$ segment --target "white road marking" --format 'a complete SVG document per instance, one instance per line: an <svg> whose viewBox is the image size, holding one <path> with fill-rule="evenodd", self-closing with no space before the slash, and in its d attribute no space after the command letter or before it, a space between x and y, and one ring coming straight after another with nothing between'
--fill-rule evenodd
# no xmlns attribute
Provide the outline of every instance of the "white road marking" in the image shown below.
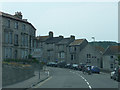
<svg viewBox="0 0 120 90"><path fill-rule="evenodd" d="M81 75L76 72L77 75L81 77L87 84L90 89L92 89L92 88L87 80ZM76 73L74 72L70 71L71 73Z"/></svg>
<svg viewBox="0 0 120 90"><path fill-rule="evenodd" d="M92 88L89 84L89 88L92 89Z"/></svg>
<svg viewBox="0 0 120 90"><path fill-rule="evenodd" d="M92 88L89 83L83 76L79 74L79 75L87 84L90 89L92 89ZM77 73L77 75L78 75L78 74Z"/></svg>

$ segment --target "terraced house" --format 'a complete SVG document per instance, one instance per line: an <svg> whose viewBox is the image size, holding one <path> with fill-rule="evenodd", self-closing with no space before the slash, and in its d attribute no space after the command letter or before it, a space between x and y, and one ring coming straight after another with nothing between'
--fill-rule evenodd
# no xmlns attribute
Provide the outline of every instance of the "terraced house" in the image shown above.
<svg viewBox="0 0 120 90"><path fill-rule="evenodd" d="M11 15L3 12L0 12L0 17L2 17L2 24L1 22L2 26L2 47L3 59L27 59L29 54L31 54L34 49L36 45L35 40L36 30L34 26L29 22L28 23L27 19L23 19L22 17L22 13L20 12L15 12L15 15Z"/></svg>
<svg viewBox="0 0 120 90"><path fill-rule="evenodd" d="M58 62L65 61L66 63L68 55L67 49L70 43L74 41L75 40L75 36L72 35L68 38L64 38L60 41L57 43L56 44L56 59ZM62 37L62 36L61 35L61 37Z"/></svg>

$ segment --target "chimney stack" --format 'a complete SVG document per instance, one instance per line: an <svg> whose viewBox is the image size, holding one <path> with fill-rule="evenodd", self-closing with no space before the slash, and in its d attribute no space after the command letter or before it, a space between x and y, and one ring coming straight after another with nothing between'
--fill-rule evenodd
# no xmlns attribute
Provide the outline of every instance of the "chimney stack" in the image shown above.
<svg viewBox="0 0 120 90"><path fill-rule="evenodd" d="M61 35L59 35L60 38L65 38Z"/></svg>
<svg viewBox="0 0 120 90"><path fill-rule="evenodd" d="M52 38L53 38L53 32L51 30L49 33L49 37Z"/></svg>
<svg viewBox="0 0 120 90"><path fill-rule="evenodd" d="M73 35L72 35L69 37L73 40L75 40L75 36Z"/></svg>
<svg viewBox="0 0 120 90"><path fill-rule="evenodd" d="M18 18L22 19L22 13L20 12L15 12L15 13L14 17L15 16Z"/></svg>

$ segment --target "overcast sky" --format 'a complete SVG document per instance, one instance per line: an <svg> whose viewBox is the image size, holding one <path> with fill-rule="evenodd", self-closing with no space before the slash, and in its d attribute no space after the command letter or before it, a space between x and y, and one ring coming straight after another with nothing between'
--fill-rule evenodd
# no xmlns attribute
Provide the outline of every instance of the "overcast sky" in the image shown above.
<svg viewBox="0 0 120 90"><path fill-rule="evenodd" d="M20 3L22 2L10 3L5 2L7 3L2 3L2 7L0 11L2 11L6 13L13 14L17 11L21 11L23 15L23 18L25 18L34 25L37 30L36 35L42 35L40 36L47 35L49 31L53 31L55 36L63 35L64 37L68 37L71 35L75 35L76 39L86 38L88 41L92 41L91 37L93 37L94 36L96 41L118 41L118 9L117 2L56 2L58 3L52 2L48 2L44 3L40 2L26 2Z"/></svg>

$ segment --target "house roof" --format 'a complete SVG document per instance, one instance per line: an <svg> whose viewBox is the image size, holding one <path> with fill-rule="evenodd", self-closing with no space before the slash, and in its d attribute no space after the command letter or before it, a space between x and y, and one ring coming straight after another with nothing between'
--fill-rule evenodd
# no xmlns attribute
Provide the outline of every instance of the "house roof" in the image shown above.
<svg viewBox="0 0 120 90"><path fill-rule="evenodd" d="M95 46L99 46L105 49L109 46L111 46L115 45L113 46L118 45L116 42L108 41L96 41L94 42L89 42L90 45Z"/></svg>
<svg viewBox="0 0 120 90"><path fill-rule="evenodd" d="M35 31L37 29L30 23L24 19L21 19L13 15L11 15L7 13L1 12L0 10L0 15L4 17L16 20L21 22L26 23L30 25L34 28Z"/></svg>
<svg viewBox="0 0 120 90"><path fill-rule="evenodd" d="M66 44L68 44L72 41L71 38L63 38L62 40L57 43L57 45Z"/></svg>
<svg viewBox="0 0 120 90"><path fill-rule="evenodd" d="M42 42L46 41L49 37L50 36L38 36L36 37L37 39L38 40Z"/></svg>
<svg viewBox="0 0 120 90"><path fill-rule="evenodd" d="M70 46L76 45L80 45L85 39L78 39L74 40L74 41L70 43Z"/></svg>
<svg viewBox="0 0 120 90"><path fill-rule="evenodd" d="M97 50L102 52L103 54L105 50L103 47L99 46L95 46L95 47Z"/></svg>
<svg viewBox="0 0 120 90"><path fill-rule="evenodd" d="M105 55L113 55L120 54L120 46L109 46L106 50L104 54Z"/></svg>
<svg viewBox="0 0 120 90"><path fill-rule="evenodd" d="M59 37L51 37L53 38L48 38L46 41L47 44L50 44L57 43L61 40L63 39Z"/></svg>

